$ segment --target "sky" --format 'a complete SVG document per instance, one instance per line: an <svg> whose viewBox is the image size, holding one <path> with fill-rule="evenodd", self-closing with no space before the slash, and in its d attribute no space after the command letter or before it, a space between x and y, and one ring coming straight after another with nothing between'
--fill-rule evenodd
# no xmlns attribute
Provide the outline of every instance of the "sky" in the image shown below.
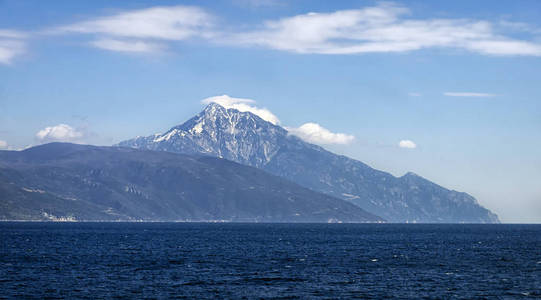
<svg viewBox="0 0 541 300"><path fill-rule="evenodd" d="M541 2L534 0L510 1L292 1L270 0L194 1L55 1L0 0L0 149L17 150L53 141L64 141L102 145L111 145L129 138L163 132L200 112L206 103L214 102L255 112L304 139L398 176L412 171L445 187L470 193L483 205L498 214L503 223L541 223Z"/></svg>

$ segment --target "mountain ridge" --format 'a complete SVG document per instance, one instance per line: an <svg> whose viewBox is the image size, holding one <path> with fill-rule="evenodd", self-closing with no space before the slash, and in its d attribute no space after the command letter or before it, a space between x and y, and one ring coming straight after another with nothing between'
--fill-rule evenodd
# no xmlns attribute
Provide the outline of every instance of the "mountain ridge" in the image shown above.
<svg viewBox="0 0 541 300"><path fill-rule="evenodd" d="M162 151L153 151L116 147L103 147L62 143L51 143L20 151L0 151L0 220L20 220L155 221L208 221L255 222L382 222L382 219L366 212L352 204L334 197L315 192L284 179L267 173L262 170L211 156L178 154Z"/></svg>
<svg viewBox="0 0 541 300"><path fill-rule="evenodd" d="M191 154L197 153L220 157L265 170L270 173L290 180L310 189L349 201L370 212L393 222L482 223L499 223L498 217L487 209L479 205L476 199L468 194L447 189L413 173L408 173L400 177L396 177L386 172L374 169L363 162L330 152L319 146L306 142L291 134L285 129L264 120L251 112L241 112L235 109L227 108L212 102L200 113L182 124L174 126L164 133L120 142L118 146Z"/></svg>

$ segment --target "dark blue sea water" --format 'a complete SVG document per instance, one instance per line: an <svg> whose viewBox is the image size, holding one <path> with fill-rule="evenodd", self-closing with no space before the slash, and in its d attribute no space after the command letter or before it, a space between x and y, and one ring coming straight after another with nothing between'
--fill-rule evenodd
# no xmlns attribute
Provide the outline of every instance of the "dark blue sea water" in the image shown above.
<svg viewBox="0 0 541 300"><path fill-rule="evenodd" d="M167 223L0 223L0 298L197 298L303 298L469 298L541 298L541 225L412 225L374 224L370 225L324 224L211 224Z"/></svg>

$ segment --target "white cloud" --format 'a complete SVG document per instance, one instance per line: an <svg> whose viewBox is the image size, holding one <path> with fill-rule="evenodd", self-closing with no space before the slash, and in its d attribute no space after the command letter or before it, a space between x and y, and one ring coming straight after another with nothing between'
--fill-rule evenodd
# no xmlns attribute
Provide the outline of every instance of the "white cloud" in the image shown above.
<svg viewBox="0 0 541 300"><path fill-rule="evenodd" d="M344 10L328 13L309 13L267 22L258 30L237 34L223 41L237 44L251 46L261 46L279 50L301 53L340 54L350 54L376 52L400 52L431 48L454 48L466 50L488 55L522 55L541 56L541 44L535 42L510 38L496 32L495 27L491 22L463 19L419 19L405 18L411 13L406 7L391 3L384 3L373 7L367 7L362 9Z"/></svg>
<svg viewBox="0 0 541 300"><path fill-rule="evenodd" d="M401 140L398 144L398 146L402 148L415 149L417 146L413 141L409 140Z"/></svg>
<svg viewBox="0 0 541 300"><path fill-rule="evenodd" d="M8 143L6 141L2 140L0 140L0 149L7 149L8 147Z"/></svg>
<svg viewBox="0 0 541 300"><path fill-rule="evenodd" d="M10 64L16 56L18 56L24 53L26 47L25 42L26 34L18 31L0 29L0 64Z"/></svg>
<svg viewBox="0 0 541 300"><path fill-rule="evenodd" d="M407 94L412 97L419 97L423 95L420 93L415 92L411 92Z"/></svg>
<svg viewBox="0 0 541 300"><path fill-rule="evenodd" d="M484 54L497 55L511 55L534 56L541 56L541 44L537 44L530 42L513 40L509 39L495 39L491 40L487 40L471 41L468 45L468 49L479 52Z"/></svg>
<svg viewBox="0 0 541 300"><path fill-rule="evenodd" d="M349 144L354 140L354 136L342 133L334 133L316 123L306 123L298 128L285 127L289 133L295 135L308 142L319 144ZM236 98L225 95L206 98L200 102L204 104L216 103L226 108L231 108L236 109L242 112L250 112L257 115L263 119L276 125L281 124L277 116L276 116L266 108L260 108L253 106L256 102L255 100L243 98Z"/></svg>
<svg viewBox="0 0 541 300"><path fill-rule="evenodd" d="M494 97L497 95L495 94L486 93L470 92L447 92L443 93L444 96L455 97L474 97L481 98Z"/></svg>
<svg viewBox="0 0 541 300"><path fill-rule="evenodd" d="M257 115L263 119L276 125L280 123L279 119L271 112L265 108L259 108L254 106L255 101L251 99L240 98L236 98L225 95L220 96L216 96L207 98L202 100L201 103L205 104L216 103L226 108L232 108L238 110L242 112L250 112Z"/></svg>
<svg viewBox="0 0 541 300"><path fill-rule="evenodd" d="M64 142L75 141L82 139L84 137L84 133L66 124L57 124L59 125L44 128L36 133L36 137L39 141L43 142L64 141Z"/></svg>
<svg viewBox="0 0 541 300"><path fill-rule="evenodd" d="M89 43L93 46L98 48L112 51L141 53L148 52L158 52L165 48L165 46L161 44L157 43L142 41L127 41L111 39L100 39Z"/></svg>
<svg viewBox="0 0 541 300"><path fill-rule="evenodd" d="M75 33L92 34L98 36L97 40L90 44L96 47L108 50L126 52L149 52L159 50L164 46L155 43L156 40L169 41L179 41L194 37L212 37L213 33L210 29L214 18L199 7L180 6L157 7L123 12L115 15L73 24L53 29L52 33Z"/></svg>
<svg viewBox="0 0 541 300"><path fill-rule="evenodd" d="M316 123L308 122L297 128L293 128L287 127L286 128L290 134L297 136L306 141L311 143L320 144L349 144L354 140L354 136L342 133L334 133Z"/></svg>
<svg viewBox="0 0 541 300"><path fill-rule="evenodd" d="M182 40L198 34L203 30L211 25L211 16L201 9L197 7L183 6L172 6L168 7L155 7L144 9L125 12L112 16L99 18L94 20L83 22L61 27L57 30L67 32L92 33L98 33L113 36L130 38L176 40Z"/></svg>

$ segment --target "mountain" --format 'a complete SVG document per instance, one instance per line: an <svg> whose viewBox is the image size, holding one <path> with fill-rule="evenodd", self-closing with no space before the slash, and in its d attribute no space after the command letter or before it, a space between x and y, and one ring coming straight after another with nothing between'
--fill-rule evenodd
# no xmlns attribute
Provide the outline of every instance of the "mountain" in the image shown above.
<svg viewBox="0 0 541 300"><path fill-rule="evenodd" d="M321 147L303 141L297 137L289 134L287 130L264 120L254 114L233 109L227 109L213 102L199 114L181 125L172 128L163 134L141 137L121 142L118 146L192 154L205 154L223 158L262 169L270 173L290 180L310 189L347 200L372 213L392 222L469 223L499 223L498 217L482 206L471 196L465 193L449 190L412 173L397 178L388 173L374 169L359 161L329 152Z"/></svg>
<svg viewBox="0 0 541 300"><path fill-rule="evenodd" d="M52 143L20 151L0 151L0 220L135 220L158 221L224 221L247 222L380 222L382 219L366 212L349 202L307 189L289 181L258 169L214 157L112 147L103 147L58 143Z"/></svg>

